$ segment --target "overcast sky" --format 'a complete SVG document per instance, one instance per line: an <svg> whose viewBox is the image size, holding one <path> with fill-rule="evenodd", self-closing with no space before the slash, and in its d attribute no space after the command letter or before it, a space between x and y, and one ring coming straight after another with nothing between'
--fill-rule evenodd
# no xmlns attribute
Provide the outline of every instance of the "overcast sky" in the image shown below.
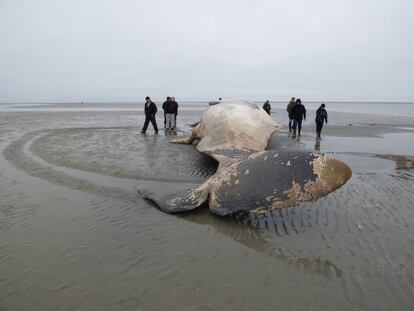
<svg viewBox="0 0 414 311"><path fill-rule="evenodd" d="M106 101L142 101L147 94L158 100L172 94L179 100L213 100L221 96L257 100L285 100L292 96L300 97L304 100L414 100L414 1L410 0L233 0L192 1L188 0L161 1L156 0L0 0L0 102Z"/></svg>

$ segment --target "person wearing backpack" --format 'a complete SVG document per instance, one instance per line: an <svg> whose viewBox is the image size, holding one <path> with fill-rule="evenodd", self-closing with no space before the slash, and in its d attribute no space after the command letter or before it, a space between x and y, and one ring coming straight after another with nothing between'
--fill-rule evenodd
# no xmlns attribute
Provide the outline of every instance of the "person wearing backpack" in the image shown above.
<svg viewBox="0 0 414 311"><path fill-rule="evenodd" d="M325 104L323 102L320 107L317 109L316 114L315 121L316 125L316 129L317 139L320 139L321 137L321 133L323 126L324 122L327 123L328 123L328 114L325 108Z"/></svg>

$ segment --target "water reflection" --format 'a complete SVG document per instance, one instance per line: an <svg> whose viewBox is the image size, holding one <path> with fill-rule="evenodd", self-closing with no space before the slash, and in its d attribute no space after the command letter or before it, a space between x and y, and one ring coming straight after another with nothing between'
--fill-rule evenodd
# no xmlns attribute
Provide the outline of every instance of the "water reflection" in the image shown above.
<svg viewBox="0 0 414 311"><path fill-rule="evenodd" d="M320 138L316 138L315 140L315 144L314 149L315 151L320 152L320 143L321 139Z"/></svg>
<svg viewBox="0 0 414 311"><path fill-rule="evenodd" d="M258 252L264 253L272 257L289 264L295 268L308 273L314 273L326 277L334 276L337 278L342 278L343 274L342 270L331 261L320 257L316 258L296 255L294 251L278 246L275 234L278 230L274 231L268 229L273 228L277 228L277 222L280 222L280 215L290 213L286 209L260 216L253 216L249 214L239 214L235 216L229 216L223 217L212 214L206 206L190 213L185 213L178 215L183 219L201 225L208 225L224 236L228 237L237 242ZM287 219L284 223L286 232L287 232L286 225L291 220Z"/></svg>

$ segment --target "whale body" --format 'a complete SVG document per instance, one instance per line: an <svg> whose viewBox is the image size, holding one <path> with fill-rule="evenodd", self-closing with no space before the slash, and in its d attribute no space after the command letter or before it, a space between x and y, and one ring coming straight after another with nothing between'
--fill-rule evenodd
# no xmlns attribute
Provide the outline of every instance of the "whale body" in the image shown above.
<svg viewBox="0 0 414 311"><path fill-rule="evenodd" d="M154 202L162 211L170 213L189 211L207 204L211 212L222 216L242 212L247 212L259 214L275 209L291 207L303 202L313 201L334 191L346 183L352 175L351 169L342 161L311 151L265 150L269 139L274 132L280 129L281 125L273 120L264 110L254 103L238 100L229 100L210 107L203 115L199 123L188 136L171 141L173 143L180 143L191 144L195 140L199 141L196 147L199 151L214 158L219 164L216 173L199 186L177 193L159 197L147 192L142 193L145 198Z"/></svg>

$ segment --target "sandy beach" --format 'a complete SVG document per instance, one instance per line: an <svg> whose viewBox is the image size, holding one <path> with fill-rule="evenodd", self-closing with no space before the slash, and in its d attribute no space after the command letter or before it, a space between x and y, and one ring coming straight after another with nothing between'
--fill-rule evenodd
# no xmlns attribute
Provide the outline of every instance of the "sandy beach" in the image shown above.
<svg viewBox="0 0 414 311"><path fill-rule="evenodd" d="M414 303L414 226L414 171L414 103L326 103L330 122L323 129L321 142L315 139L314 116L318 103L305 103L309 111L300 140L288 136L286 103L274 103L271 116L284 126L269 141L268 150L288 149L317 150L344 161L352 168L353 176L347 184L335 192L314 202L256 217L244 218L215 216L205 209L180 215L165 214L139 196L138 189L153 189L165 193L173 193L204 181L216 171L217 162L198 152L193 145L176 145L168 142L176 136L162 131L155 136L151 124L146 135L139 134L144 120L142 104L119 103L103 104L74 104L0 105L0 310L336 310L411 310ZM185 135L208 107L206 103L180 104L177 135ZM162 128L162 116L159 111L156 122Z"/></svg>

